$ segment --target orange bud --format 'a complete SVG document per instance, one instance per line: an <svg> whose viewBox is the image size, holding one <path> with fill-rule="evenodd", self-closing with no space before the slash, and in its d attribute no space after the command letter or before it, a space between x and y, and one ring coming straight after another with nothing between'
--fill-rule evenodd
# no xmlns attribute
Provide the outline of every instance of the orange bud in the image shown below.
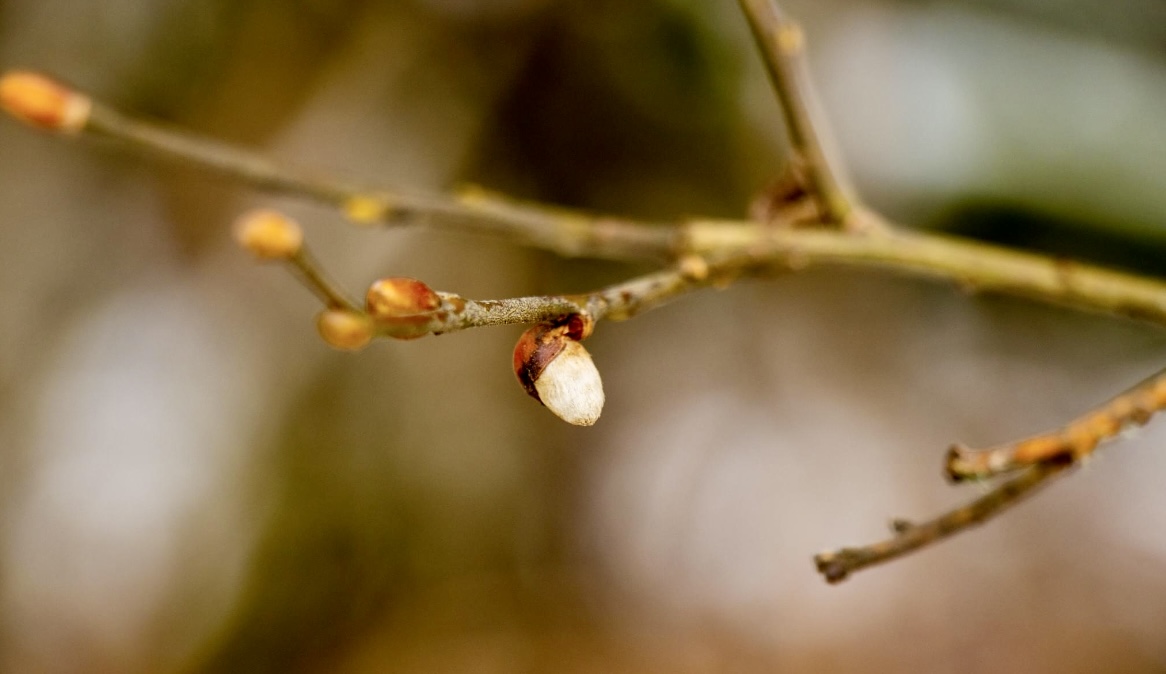
<svg viewBox="0 0 1166 674"><path fill-rule="evenodd" d="M245 214L236 221L235 230L235 238L242 247L258 258L266 260L285 259L293 257L299 253L303 245L303 231L296 222L273 210L256 210Z"/></svg>
<svg viewBox="0 0 1166 674"><path fill-rule="evenodd" d="M85 128L93 105L89 98L41 74L25 71L11 71L0 77L0 108L15 118L29 125L43 130L73 133Z"/></svg>
<svg viewBox="0 0 1166 674"><path fill-rule="evenodd" d="M320 313L317 318L317 328L322 339L331 346L340 350L355 351L364 348L371 340L375 331L372 322L366 315L343 309L329 309Z"/></svg>
<svg viewBox="0 0 1166 674"><path fill-rule="evenodd" d="M561 325L539 324L524 332L515 348L513 362L516 375L528 394L564 420L575 425L590 426L597 421L601 413L605 398L599 373L586 349L571 335L581 327L570 322Z"/></svg>
<svg viewBox="0 0 1166 674"><path fill-rule="evenodd" d="M441 299L429 286L418 280L405 277L391 277L378 280L371 285L366 296L367 311L376 319L385 319L418 314L434 310L441 306Z"/></svg>

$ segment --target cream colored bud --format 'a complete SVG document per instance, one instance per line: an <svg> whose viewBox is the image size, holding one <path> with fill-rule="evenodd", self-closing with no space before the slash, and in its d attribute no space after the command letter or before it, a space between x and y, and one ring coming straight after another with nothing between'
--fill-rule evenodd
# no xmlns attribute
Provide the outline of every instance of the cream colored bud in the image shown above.
<svg viewBox="0 0 1166 674"><path fill-rule="evenodd" d="M514 367L516 375L528 393L560 418L574 425L589 426L594 424L600 416L605 399L600 375L590 355L580 342L568 336L570 325L538 325L525 332L516 346L514 354Z"/></svg>
<svg viewBox="0 0 1166 674"><path fill-rule="evenodd" d="M592 426L599 418L605 401L605 397L599 372L590 355L579 342L568 339L562 350L546 367L534 383L541 402L556 415L573 425Z"/></svg>
<svg viewBox="0 0 1166 674"><path fill-rule="evenodd" d="M273 210L262 209L246 213L237 220L235 228L235 237L239 245L258 258L266 260L289 259L298 254L302 248L304 238L302 230L295 221Z"/></svg>
<svg viewBox="0 0 1166 674"><path fill-rule="evenodd" d="M322 339L331 346L340 350L355 351L364 348L371 340L375 332L373 324L368 316L345 309L328 309L318 315L317 320L317 328Z"/></svg>
<svg viewBox="0 0 1166 674"><path fill-rule="evenodd" d="M92 99L58 82L38 73L25 71L11 71L0 77L0 108L22 122L42 130L74 133L84 128L88 121L92 108Z"/></svg>

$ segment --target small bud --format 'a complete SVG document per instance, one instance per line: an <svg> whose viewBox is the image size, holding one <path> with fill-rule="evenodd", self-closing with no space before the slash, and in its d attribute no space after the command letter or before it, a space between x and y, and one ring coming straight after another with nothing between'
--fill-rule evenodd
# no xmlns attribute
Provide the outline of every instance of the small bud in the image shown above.
<svg viewBox="0 0 1166 674"><path fill-rule="evenodd" d="M342 211L351 222L361 225L370 225L384 220L393 210L393 204L388 198L374 195L356 195L343 202Z"/></svg>
<svg viewBox="0 0 1166 674"><path fill-rule="evenodd" d="M92 101L87 97L41 74L25 71L13 71L0 76L0 108L22 122L42 130L75 133L85 128L92 108Z"/></svg>
<svg viewBox="0 0 1166 674"><path fill-rule="evenodd" d="M415 279L404 277L391 277L378 280L371 285L366 296L366 309L376 320L418 314L434 310L441 306L441 300L437 293L424 283Z"/></svg>
<svg viewBox="0 0 1166 674"><path fill-rule="evenodd" d="M580 342L570 336L572 323L560 325L539 324L524 332L514 350L514 368L518 379L528 393L562 419L574 425L589 426L594 424L600 416L605 398L599 373L589 354Z"/></svg>
<svg viewBox="0 0 1166 674"><path fill-rule="evenodd" d="M371 340L375 332L372 321L365 315L344 309L329 309L320 313L317 318L317 328L322 339L331 346L340 350L355 351L364 348Z"/></svg>
<svg viewBox="0 0 1166 674"><path fill-rule="evenodd" d="M249 212L238 219L235 226L235 238L241 246L259 259L267 260L288 259L298 254L302 248L304 238L302 230L296 222L273 210L262 209Z"/></svg>

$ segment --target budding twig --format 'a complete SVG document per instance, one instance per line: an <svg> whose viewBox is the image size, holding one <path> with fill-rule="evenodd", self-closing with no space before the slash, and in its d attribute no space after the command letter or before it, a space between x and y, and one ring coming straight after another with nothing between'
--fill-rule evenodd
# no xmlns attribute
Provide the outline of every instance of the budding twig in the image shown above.
<svg viewBox="0 0 1166 674"><path fill-rule="evenodd" d="M329 309L344 309L354 312L359 311L354 303L331 281L305 245L302 229L298 223L280 213L267 209L260 209L245 214L237 220L234 229L237 242L246 250L261 260L285 262L298 280L321 300Z"/></svg>
<svg viewBox="0 0 1166 674"><path fill-rule="evenodd" d="M1076 463L1091 455L1102 442L1112 439L1127 427L1144 425L1156 413L1166 407L1166 370L1163 370L1061 428L1026 439L979 450L956 445L949 449L945 469L951 481L992 477L1038 464L1055 462Z"/></svg>
<svg viewBox="0 0 1166 674"><path fill-rule="evenodd" d="M892 560L944 539L985 521L1014 505L1056 476L1063 474L1072 464L1054 462L1034 465L1016 477L998 486L974 501L927 522L916 524L900 520L894 523L895 535L886 541L855 548L846 548L821 553L815 556L815 565L829 583L841 582L854 572L867 567Z"/></svg>
<svg viewBox="0 0 1166 674"><path fill-rule="evenodd" d="M493 234L564 255L619 260L666 261L693 254L707 257L749 255L756 263L748 268L756 272L771 268L797 270L813 264L884 268L902 274L952 281L969 290L1014 294L1084 310L1139 318L1166 327L1166 285L1158 280L945 236L907 232L865 209L854 208L849 219L862 234L813 228L790 228L745 221L696 220L685 223L649 223L606 217L513 200L477 189L465 190L456 196L410 195L389 190L362 190L328 179L307 178L269 162L255 154L124 116L95 101L88 121L78 132L111 137L148 152L212 170L259 188L290 193L337 207L361 218L386 222L421 219L433 225Z"/></svg>
<svg viewBox="0 0 1166 674"><path fill-rule="evenodd" d="M443 334L472 328L505 325L528 325L555 321L573 315L584 317L592 324L601 320L622 321L645 311L659 307L684 294L723 283L737 274L745 273L757 262L752 256L735 256L703 263L694 268L691 262L648 274L590 292L571 295L536 296L500 299L468 299L452 293L438 292L439 304L432 309L385 317L372 309L371 298L369 312L377 323L379 335L398 338L413 338L429 334Z"/></svg>
<svg viewBox="0 0 1166 674"><path fill-rule="evenodd" d="M815 559L819 571L832 583L840 582L857 570L902 556L990 519L1092 454L1101 442L1114 437L1125 428L1146 423L1154 413L1166 407L1166 371L1165 369L1058 430L1023 440L983 450L952 447L947 458L946 473L954 481L977 478L988 478L1011 472L1019 472L1018 476L1000 484L983 496L969 504L922 524L913 524L897 521L893 538L866 546L821 553Z"/></svg>

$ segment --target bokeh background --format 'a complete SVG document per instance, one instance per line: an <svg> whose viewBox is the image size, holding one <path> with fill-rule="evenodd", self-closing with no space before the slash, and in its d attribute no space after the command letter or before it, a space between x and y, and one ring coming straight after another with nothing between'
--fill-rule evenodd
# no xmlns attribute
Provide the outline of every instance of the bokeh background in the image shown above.
<svg viewBox="0 0 1166 674"><path fill-rule="evenodd" d="M337 354L313 335L314 300L279 270L255 265L229 242L229 222L246 207L273 205L301 219L325 264L353 290L382 275L409 275L473 298L585 290L644 270L610 263L571 261L470 235L348 228L336 213L86 142L64 142L0 121L0 671L17 673L262 672L1166 672L1166 423L1153 424L1011 514L948 543L830 588L812 570L814 551L883 538L891 516L924 517L976 496L977 487L947 487L938 471L948 443L988 444L1054 427L1166 363L1166 336L1145 326L880 275L826 270L702 293L627 323L602 326L588 344L605 378L608 408L594 429L567 428L523 394L509 369L518 329L494 328ZM566 205L650 217L737 216L781 166L785 143L775 104L735 3L724 0L176 0L131 1L0 0L0 66L45 69L123 108L261 150L288 163L380 184L440 190L465 181ZM788 1L809 35L813 70L840 149L867 200L899 221L1160 274L1166 270L1166 5L1157 0Z"/></svg>

